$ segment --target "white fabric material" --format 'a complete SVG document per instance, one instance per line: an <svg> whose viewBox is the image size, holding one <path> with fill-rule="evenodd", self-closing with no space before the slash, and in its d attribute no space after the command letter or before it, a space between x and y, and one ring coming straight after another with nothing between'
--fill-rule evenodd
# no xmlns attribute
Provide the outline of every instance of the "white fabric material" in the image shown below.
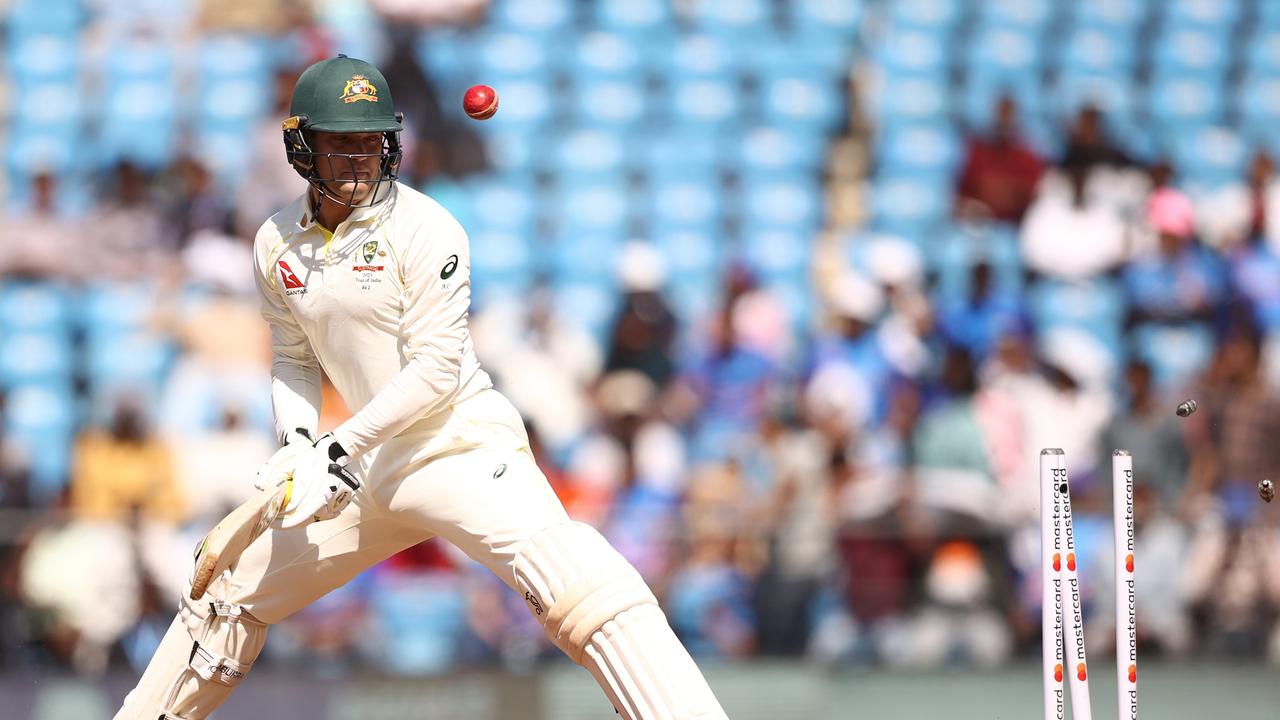
<svg viewBox="0 0 1280 720"><path fill-rule="evenodd" d="M625 720L696 720L727 717L690 656L675 636L651 591L637 572L593 527L582 523L570 522L548 528L524 541L513 562L517 587L553 642L573 660L590 671Z"/></svg>
<svg viewBox="0 0 1280 720"><path fill-rule="evenodd" d="M387 199L373 207L357 209L334 230L331 240L312 219L305 195L267 221L255 239L255 268L264 317L271 326L273 343L272 394L279 434L299 426L315 432L318 415L321 366L355 415L333 432L353 459L406 430L410 426L492 385L476 357L466 323L470 301L469 252L466 234L445 208L409 187L398 184Z"/></svg>
<svg viewBox="0 0 1280 720"><path fill-rule="evenodd" d="M115 716L115 720L154 720L158 717L169 717L181 720L203 720L221 704L252 667L265 642L268 627L248 614L239 606L219 601L207 602L189 601L185 592L179 611L138 684L126 697L122 707Z"/></svg>
<svg viewBox="0 0 1280 720"><path fill-rule="evenodd" d="M727 720L727 716L688 653L676 637L658 605L645 604L623 612L592 635L584 653L582 664L590 671L624 720Z"/></svg>
<svg viewBox="0 0 1280 720"><path fill-rule="evenodd" d="M1075 207L1068 198L1047 195L1039 198L1029 211L1022 228L1021 248L1024 259L1031 269L1048 276L1063 279L1089 278L1113 268L1124 259L1126 250L1125 228L1119 216L1112 208L1099 204L1088 204L1082 208Z"/></svg>
<svg viewBox="0 0 1280 720"><path fill-rule="evenodd" d="M515 559L514 566L518 589L552 641L574 661L581 665L588 638L607 622L627 610L645 604L657 605L656 599L636 570L592 527L583 523L570 522L548 528L526 540Z"/></svg>

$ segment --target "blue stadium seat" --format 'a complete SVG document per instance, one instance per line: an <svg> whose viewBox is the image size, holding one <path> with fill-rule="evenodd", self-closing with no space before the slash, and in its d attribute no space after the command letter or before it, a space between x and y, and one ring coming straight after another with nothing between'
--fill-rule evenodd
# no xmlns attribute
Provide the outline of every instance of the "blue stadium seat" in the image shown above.
<svg viewBox="0 0 1280 720"><path fill-rule="evenodd" d="M1214 337L1209 327L1197 324L1178 326L1144 324L1134 328L1131 338L1134 354L1146 362L1153 370L1155 382L1164 388L1180 388L1207 368L1215 349Z"/></svg>
<svg viewBox="0 0 1280 720"><path fill-rule="evenodd" d="M573 106L579 122L585 125L598 125L624 129L637 125L646 119L647 101L645 88L637 82L623 79L592 80L581 80L575 84Z"/></svg>
<svg viewBox="0 0 1280 720"><path fill-rule="evenodd" d="M622 171L630 153L625 142L620 135L596 129L579 129L555 137L556 142L552 157L557 168L563 172L580 180L587 174L612 174Z"/></svg>
<svg viewBox="0 0 1280 720"><path fill-rule="evenodd" d="M584 34L577 38L574 48L574 71L578 76L616 78L632 80L642 71L644 60L640 46L623 34L597 31Z"/></svg>
<svg viewBox="0 0 1280 720"><path fill-rule="evenodd" d="M10 103L10 132L20 137L24 132L47 133L76 136L82 128L86 108L83 99L83 94L77 83L68 81L51 81L36 84L28 89L24 88Z"/></svg>
<svg viewBox="0 0 1280 720"><path fill-rule="evenodd" d="M910 2L894 2L888 4L888 15L891 25L897 28L921 29L927 31L948 31L961 19L962 3L952 0L915 0Z"/></svg>
<svg viewBox="0 0 1280 720"><path fill-rule="evenodd" d="M871 210L873 228L901 236L918 244L922 244L926 236L944 219L951 209L952 184L950 177L944 182L938 179L927 180L917 176L892 177L878 174L869 188L870 196L868 204Z"/></svg>
<svg viewBox="0 0 1280 720"><path fill-rule="evenodd" d="M791 227L806 228L819 226L823 219L823 197L822 188L818 178L808 175L795 175L757 179L749 178L742 184L739 210L747 226Z"/></svg>
<svg viewBox="0 0 1280 720"><path fill-rule="evenodd" d="M1107 279L1096 279L1088 282L1073 283L1042 281L1031 287L1028 299L1034 323L1041 332L1058 327L1075 327L1087 331L1109 348L1119 351L1121 344L1121 326L1127 311L1127 303L1123 289L1117 282Z"/></svg>
<svg viewBox="0 0 1280 720"><path fill-rule="evenodd" d="M1149 10L1148 0L1077 0L1072 4L1076 26L1116 31L1133 31L1139 25L1146 20Z"/></svg>
<svg viewBox="0 0 1280 720"><path fill-rule="evenodd" d="M1193 78L1177 76L1155 77L1148 92L1148 112L1157 123L1171 130L1192 125L1196 126L1220 122L1223 114L1223 95L1217 83Z"/></svg>
<svg viewBox="0 0 1280 720"><path fill-rule="evenodd" d="M619 296L610 283L584 281L580 273L576 276L577 282L564 282L557 287L553 303L559 315L569 321L577 323L602 344L616 311ZM616 245L608 251L614 254L617 250ZM611 266L607 272L612 272Z"/></svg>
<svg viewBox="0 0 1280 720"><path fill-rule="evenodd" d="M903 30L888 33L881 40L873 52L873 60L886 72L893 75L936 75L946 73L950 60L950 41L948 36L919 30ZM900 3L893 6L910 5L912 3Z"/></svg>
<svg viewBox="0 0 1280 720"><path fill-rule="evenodd" d="M484 33L476 42L474 60L476 65L473 71L486 82L497 87L512 79L534 79L545 80L552 69L552 60L547 46L532 37L508 32Z"/></svg>
<svg viewBox="0 0 1280 720"><path fill-rule="evenodd" d="M690 18L697 28L709 33L742 36L757 35L771 24L771 8L768 0L734 0L734 2L699 2L690 5Z"/></svg>
<svg viewBox="0 0 1280 720"><path fill-rule="evenodd" d="M995 25L983 27L975 31L966 45L965 61L968 72L982 75L995 73L1006 74L1022 74L1033 76L1039 73L1042 62L1042 42L1036 34L1016 26Z"/></svg>
<svg viewBox="0 0 1280 720"><path fill-rule="evenodd" d="M473 292L477 298L490 299L497 297L519 296L529 288L534 273L541 268L535 267L529 234L508 230L481 228L469 233L471 252L471 267Z"/></svg>
<svg viewBox="0 0 1280 720"><path fill-rule="evenodd" d="M1090 27L1080 27L1069 34L1062 49L1060 63L1061 71L1067 74L1089 76L1130 76L1138 63L1137 44L1128 32Z"/></svg>
<svg viewBox="0 0 1280 720"><path fill-rule="evenodd" d="M86 12L81 0L14 0L8 8L4 18L8 26L11 40L16 36L44 33L62 35L73 38L75 33L86 20Z"/></svg>
<svg viewBox="0 0 1280 720"><path fill-rule="evenodd" d="M664 294L670 302L674 313L681 322L681 332L687 340L697 322L711 316L720 300L721 289L720 285L721 277L719 272L702 274L674 274L668 279Z"/></svg>
<svg viewBox="0 0 1280 720"><path fill-rule="evenodd" d="M150 81L167 81L175 72L177 63L174 46L157 41L140 41L135 38L121 38L107 51L105 65L103 69L105 78L113 84L139 80Z"/></svg>
<svg viewBox="0 0 1280 720"><path fill-rule="evenodd" d="M813 79L805 75L772 76L765 82L763 104L763 116L766 121L783 126L803 128L819 131L830 131L841 125L845 108L835 84Z"/></svg>
<svg viewBox="0 0 1280 720"><path fill-rule="evenodd" d="M9 133L6 151L6 163L15 176L28 178L40 172L51 172L61 175L71 171L75 167L74 163L84 162L83 147L77 144L79 137L75 132L68 129L31 129L18 126ZM11 198L18 192L14 190L10 192Z"/></svg>
<svg viewBox="0 0 1280 720"><path fill-rule="evenodd" d="M670 179L653 184L648 195L644 214L654 226L668 228L715 229L723 219L723 195L715 185L695 178L682 179Z"/></svg>
<svg viewBox="0 0 1280 720"><path fill-rule="evenodd" d="M12 388L17 385L67 381L73 369L74 361L73 349L67 333L60 328L56 330L30 330L7 332L0 346L0 386Z"/></svg>
<svg viewBox="0 0 1280 720"><path fill-rule="evenodd" d="M23 385L11 389L6 399L4 424L10 440L25 458L31 472L30 492L38 505L51 503L67 481L71 467L74 432L79 419L79 412L69 384L63 380L55 382Z"/></svg>
<svg viewBox="0 0 1280 720"><path fill-rule="evenodd" d="M1245 75L1280 76L1280 22L1274 29L1261 30L1252 36L1248 42L1245 52ZM1276 7L1280 8L1280 3L1272 3Z"/></svg>
<svg viewBox="0 0 1280 720"><path fill-rule="evenodd" d="M1242 80L1235 93L1235 103L1242 127L1247 132L1258 137L1273 134L1280 121L1280 76L1267 74L1251 74Z"/></svg>
<svg viewBox="0 0 1280 720"><path fill-rule="evenodd" d="M792 128L782 128L771 126L757 126L747 131L741 142L733 145L727 160L730 167L743 174L756 174L795 170L819 173L824 166L827 143L824 138L814 133L799 131Z"/></svg>
<svg viewBox="0 0 1280 720"><path fill-rule="evenodd" d="M495 132L506 132L527 133L545 128L554 121L559 110L552 88L545 78L510 78L495 82L493 86L500 99L500 110L498 115L490 121L479 124L479 131L485 135Z"/></svg>
<svg viewBox="0 0 1280 720"><path fill-rule="evenodd" d="M1052 0L987 0L977 4L978 24L1023 28L1027 30L1040 30L1053 21L1057 4Z"/></svg>
<svg viewBox="0 0 1280 720"><path fill-rule="evenodd" d="M175 349L162 337L143 331L94 331L89 334L86 345L87 375L91 385L100 393L109 393L121 387L137 388L149 392L158 390L172 359Z"/></svg>
<svg viewBox="0 0 1280 720"><path fill-rule="evenodd" d="M703 126L693 126L674 125L649 135L634 151L638 156L639 166L650 178L664 176L685 176L690 173L705 175L714 173L728 153L724 134Z"/></svg>
<svg viewBox="0 0 1280 720"><path fill-rule="evenodd" d="M529 133L518 128L510 129L495 124L495 129L484 132L487 158L497 172L504 174L526 174L541 170L553 162L553 145L558 136L541 133Z"/></svg>
<svg viewBox="0 0 1280 720"><path fill-rule="evenodd" d="M962 159L963 143L950 125L935 124L931 125L897 126L888 128L877 140L875 148L875 162L881 172L897 177L916 175L939 179L952 177Z"/></svg>
<svg viewBox="0 0 1280 720"><path fill-rule="evenodd" d="M945 119L949 111L949 85L942 75L911 75L896 77L890 74L882 74L871 82L867 94L867 114L879 128L887 128L905 122L925 122Z"/></svg>
<svg viewBox="0 0 1280 720"><path fill-rule="evenodd" d="M957 91L957 111L961 119L971 128L981 130L989 128L994 119L995 106L1000 97L1007 94L1017 103L1019 116L1024 122L1045 115L1046 94L1041 81L1035 76L1024 73L997 73L982 74L970 73L963 87Z"/></svg>
<svg viewBox="0 0 1280 720"><path fill-rule="evenodd" d="M1166 3L1159 3L1163 7L1165 27L1200 29L1216 32L1225 37L1240 20L1244 4L1236 2L1223 2L1219 0L1170 0Z"/></svg>
<svg viewBox="0 0 1280 720"><path fill-rule="evenodd" d="M70 307L72 300L65 288L53 283L35 283L15 281L8 281L0 286L0 328L7 331L20 330L56 332L70 324ZM20 251L20 247L15 246L15 250Z"/></svg>
<svg viewBox="0 0 1280 720"><path fill-rule="evenodd" d="M804 36L812 37L821 34L828 34L852 41L856 36L865 12L865 4L860 0L793 0L786 4L793 27Z"/></svg>
<svg viewBox="0 0 1280 720"><path fill-rule="evenodd" d="M664 0L598 0L593 4L595 11L595 20L600 27L622 33L656 33L664 29L672 20L670 5Z"/></svg>
<svg viewBox="0 0 1280 720"><path fill-rule="evenodd" d="M1259 27L1268 31L1280 30L1280 4L1271 0L1263 0L1255 4L1256 12L1256 20Z"/></svg>
<svg viewBox="0 0 1280 720"><path fill-rule="evenodd" d="M669 112L673 122L686 125L697 125L720 126L739 122L741 113L741 95L735 83L722 79L692 77L688 78L673 78L668 87L668 98L661 106ZM810 106L802 102L801 111L808 110Z"/></svg>
<svg viewBox="0 0 1280 720"><path fill-rule="evenodd" d="M1055 106L1051 110L1059 117L1068 120L1087 104L1097 106L1108 118L1129 118L1134 116L1137 110L1135 97L1136 89L1132 81L1122 75L1110 74L1063 74L1058 80L1053 95Z"/></svg>
<svg viewBox="0 0 1280 720"><path fill-rule="evenodd" d="M603 232L614 234L624 234L632 215L631 197L621 177L616 177L611 183L603 176L584 183L571 175L567 179L568 183L554 197L548 212L562 231L584 234Z"/></svg>
<svg viewBox="0 0 1280 720"><path fill-rule="evenodd" d="M173 157L177 117L177 99L172 82L137 80L122 83L107 93L105 114L100 139L100 160L108 165L122 159L128 159L140 165L155 168L167 165Z"/></svg>
<svg viewBox="0 0 1280 720"><path fill-rule="evenodd" d="M107 331L112 333L140 328L146 324L154 309L157 298L154 291L148 285L123 283L107 284L93 285L85 290L80 302L74 308L80 312L78 323L87 332Z"/></svg>
<svg viewBox="0 0 1280 720"><path fill-rule="evenodd" d="M493 2L489 12L490 21L499 28L526 35L530 34L551 33L568 28L574 21L572 1L568 0L498 0Z"/></svg>
<svg viewBox="0 0 1280 720"><path fill-rule="evenodd" d="M943 227L926 254L932 270L938 274L938 296L947 300L959 300L967 297L970 289L972 267L983 261L992 268L995 291L1000 294L1017 295L1023 292L1024 267L1019 251L1016 227L997 223L984 224L949 224Z"/></svg>
<svg viewBox="0 0 1280 720"><path fill-rule="evenodd" d="M465 190L473 207L481 209L474 217L474 225L476 229L503 231L524 235L531 233L538 219L539 200L533 180L526 176L483 176L466 181Z"/></svg>
<svg viewBox="0 0 1280 720"><path fill-rule="evenodd" d="M674 227L665 227L655 223L651 228L650 234L653 244L661 253L666 264L667 272L673 283L689 280L710 280L712 285L716 285L715 277L723 270L724 256L724 243L717 228L703 231Z"/></svg>
<svg viewBox="0 0 1280 720"><path fill-rule="evenodd" d="M1242 180L1249 157L1249 148L1236 132L1227 127L1205 127L1194 130L1176 133L1172 138L1172 161L1179 175L1188 183L1210 189Z"/></svg>
<svg viewBox="0 0 1280 720"><path fill-rule="evenodd" d="M744 236L742 243L743 259L767 283L778 282L801 281L809 275L816 232L816 227L784 227L750 226Z"/></svg>
<svg viewBox="0 0 1280 720"><path fill-rule="evenodd" d="M459 78L465 78L473 73L476 62L474 56L476 47L469 37L454 29L433 28L418 34L414 52L416 60L432 79L443 87L466 84Z"/></svg>
<svg viewBox="0 0 1280 720"><path fill-rule="evenodd" d="M6 49L9 69L14 87L34 86L40 83L51 81L68 83L76 81L81 59L79 47L74 35L46 34L31 34L16 38Z"/></svg>
<svg viewBox="0 0 1280 720"><path fill-rule="evenodd" d="M703 33L681 33L670 51L660 58L662 71L670 81L693 77L709 77L719 79L727 79L736 69L735 56L729 42L721 38Z"/></svg>
<svg viewBox="0 0 1280 720"><path fill-rule="evenodd" d="M200 90L198 124L205 127L224 127L231 126L232 130L248 131L251 127L270 107L272 90L267 82L268 78L261 76L244 76L232 78L208 78Z"/></svg>
<svg viewBox="0 0 1280 720"><path fill-rule="evenodd" d="M1158 35L1153 42L1154 53L1152 58L1155 71L1173 76L1193 76L1210 81L1222 82L1231 60L1228 46L1221 35L1196 29L1179 28L1169 30Z"/></svg>
<svg viewBox="0 0 1280 720"><path fill-rule="evenodd" d="M203 77L261 77L270 73L270 61L268 41L262 37L232 34L218 34L205 37L200 46L198 61L198 70Z"/></svg>
<svg viewBox="0 0 1280 720"><path fill-rule="evenodd" d="M456 667L459 639L466 622L466 601L460 579L453 573L431 573L419 575L390 575L376 577L376 591L370 593L372 630L380 640L377 661L382 671L399 676L442 675Z"/></svg>

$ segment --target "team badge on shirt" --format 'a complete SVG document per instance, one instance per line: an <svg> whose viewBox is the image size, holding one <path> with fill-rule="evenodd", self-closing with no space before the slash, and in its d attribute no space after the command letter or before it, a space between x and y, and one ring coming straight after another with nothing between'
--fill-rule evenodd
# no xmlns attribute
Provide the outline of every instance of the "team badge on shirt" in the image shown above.
<svg viewBox="0 0 1280 720"><path fill-rule="evenodd" d="M372 263L377 251L378 245L378 241L375 240L364 243L363 248L363 256L366 263Z"/></svg>

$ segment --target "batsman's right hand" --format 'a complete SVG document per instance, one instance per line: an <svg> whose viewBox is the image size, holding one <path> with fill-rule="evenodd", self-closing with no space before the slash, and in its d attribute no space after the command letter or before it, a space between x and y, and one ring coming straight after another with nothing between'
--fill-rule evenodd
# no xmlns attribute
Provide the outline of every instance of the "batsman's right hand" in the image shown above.
<svg viewBox="0 0 1280 720"><path fill-rule="evenodd" d="M254 480L254 486L260 491L276 487L291 478L303 454L311 451L314 440L305 428L298 428L293 431L286 433L283 445L260 468Z"/></svg>

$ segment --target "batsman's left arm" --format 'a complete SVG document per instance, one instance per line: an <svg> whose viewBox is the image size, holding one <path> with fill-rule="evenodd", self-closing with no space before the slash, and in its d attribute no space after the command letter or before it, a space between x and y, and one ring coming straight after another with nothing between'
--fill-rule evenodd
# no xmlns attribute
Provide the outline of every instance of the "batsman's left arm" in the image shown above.
<svg viewBox="0 0 1280 720"><path fill-rule="evenodd" d="M370 402L333 432L335 439L353 458L397 435L411 424L446 407L458 392L465 345L467 317L470 303L469 252L466 234L458 223L443 212L418 231L401 258L405 304L402 324L407 362L387 387L379 391Z"/></svg>

